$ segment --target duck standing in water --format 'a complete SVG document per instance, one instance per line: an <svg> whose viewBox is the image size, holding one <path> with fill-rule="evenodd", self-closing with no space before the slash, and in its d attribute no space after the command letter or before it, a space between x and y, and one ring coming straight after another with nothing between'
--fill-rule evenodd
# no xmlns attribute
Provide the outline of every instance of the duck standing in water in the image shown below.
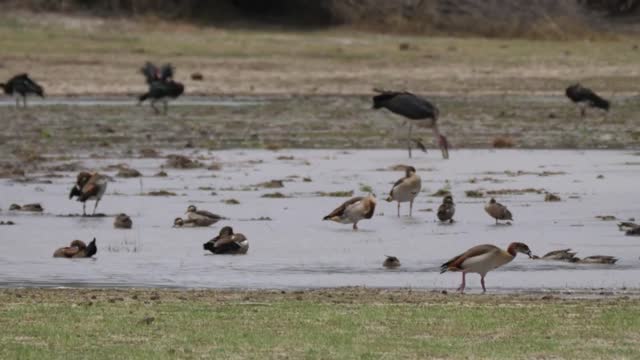
<svg viewBox="0 0 640 360"><path fill-rule="evenodd" d="M89 258L97 253L96 240L95 237L87 246L82 240L75 240L71 242L70 246L66 247L59 248L54 252L53 257L70 258Z"/></svg>
<svg viewBox="0 0 640 360"><path fill-rule="evenodd" d="M421 178L416 173L416 169L411 166L407 166L405 172L405 176L395 182L386 201L390 202L393 201L397 201L397 215L400 216L400 204L403 202L409 202L410 207L409 216L412 216L412 211L413 203L415 198L421 190Z"/></svg>
<svg viewBox="0 0 640 360"><path fill-rule="evenodd" d="M242 254L246 254L249 248L248 239L242 234L238 233L234 233L232 227L226 226L220 230L219 235L205 243L203 245L204 250L208 250L215 254L231 254L235 255Z"/></svg>
<svg viewBox="0 0 640 360"><path fill-rule="evenodd" d="M505 220L505 221L509 220L514 221L511 212L507 208L507 207L499 203L493 198L491 198L488 204L485 205L485 210L490 216L494 218L497 225L499 220Z"/></svg>
<svg viewBox="0 0 640 360"><path fill-rule="evenodd" d="M186 216L187 214L187 220L192 222L196 224L195 226L208 226L214 224L219 221L223 219L223 217L205 210L198 210L195 205L190 205L187 209Z"/></svg>
<svg viewBox="0 0 640 360"><path fill-rule="evenodd" d="M83 203L83 216L86 216L86 200L95 200L95 203L92 215L94 215L99 202L106 191L107 185L107 178L104 176L96 172L91 173L82 171L77 176L77 180L69 195L69 199L71 199L75 196L77 196L79 201Z"/></svg>
<svg viewBox="0 0 640 360"><path fill-rule="evenodd" d="M131 218L127 215L123 213L122 213L118 215L117 215L114 221L114 226L115 228L124 229L131 229L133 223Z"/></svg>
<svg viewBox="0 0 640 360"><path fill-rule="evenodd" d="M437 213L437 218L442 222L450 221L448 222L453 223L453 217L455 213L455 205L453 199L451 195L446 195L443 199L442 203L439 207Z"/></svg>
<svg viewBox="0 0 640 360"><path fill-rule="evenodd" d="M353 230L358 230L357 223L363 219L371 219L375 211L376 199L372 194L365 197L355 197L348 200L334 210L328 215L323 218L323 220L328 220L344 224L353 224Z"/></svg>
<svg viewBox="0 0 640 360"><path fill-rule="evenodd" d="M458 290L463 294L466 284L466 273L476 273L480 274L483 294L486 290L484 279L487 273L492 270L511 262L516 256L518 252L526 254L531 258L531 252L529 248L526 244L518 242L512 242L505 251L496 246L488 244L476 246L442 264L440 273L451 271L462 271L462 282Z"/></svg>

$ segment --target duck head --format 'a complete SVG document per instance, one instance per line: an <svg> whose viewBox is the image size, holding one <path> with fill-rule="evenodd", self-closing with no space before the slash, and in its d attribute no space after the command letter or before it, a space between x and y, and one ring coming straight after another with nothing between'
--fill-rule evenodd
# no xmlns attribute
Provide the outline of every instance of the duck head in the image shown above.
<svg viewBox="0 0 640 360"><path fill-rule="evenodd" d="M234 234L232 227L228 226L225 226L220 230L218 238L219 237L226 236L230 236Z"/></svg>
<svg viewBox="0 0 640 360"><path fill-rule="evenodd" d="M196 206L192 205L189 205L187 209L186 213L196 212L197 210Z"/></svg>
<svg viewBox="0 0 640 360"><path fill-rule="evenodd" d="M495 204L496 202L497 201L493 198L491 198L489 202L489 204Z"/></svg>
<svg viewBox="0 0 640 360"><path fill-rule="evenodd" d="M173 227L182 227L184 225L184 221L183 219L178 217L179 218L175 218L174 221Z"/></svg>
<svg viewBox="0 0 640 360"><path fill-rule="evenodd" d="M407 166L405 170L405 173L406 177L409 177L416 173L416 169L412 166Z"/></svg>
<svg viewBox="0 0 640 360"><path fill-rule="evenodd" d="M451 195L448 195L443 198L443 204L453 204L453 199Z"/></svg>
<svg viewBox="0 0 640 360"><path fill-rule="evenodd" d="M514 242L509 245L507 252L508 251L512 256L516 256L517 255L515 254L519 252L525 254L530 258L532 258L532 253L528 246L526 244L519 242Z"/></svg>

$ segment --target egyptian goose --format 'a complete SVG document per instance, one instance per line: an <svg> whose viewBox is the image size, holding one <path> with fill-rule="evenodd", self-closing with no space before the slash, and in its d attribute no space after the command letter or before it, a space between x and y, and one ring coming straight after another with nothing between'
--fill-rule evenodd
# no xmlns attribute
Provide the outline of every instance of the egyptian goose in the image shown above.
<svg viewBox="0 0 640 360"><path fill-rule="evenodd" d="M91 257L97 253L96 240L95 237L87 246L82 240L75 240L71 242L70 246L66 247L59 248L54 252L53 257L76 258L87 258Z"/></svg>
<svg viewBox="0 0 640 360"><path fill-rule="evenodd" d="M587 257L581 259L576 257L571 261L575 263L592 264L615 264L618 260L618 259L612 256L596 255L595 256L591 256Z"/></svg>
<svg viewBox="0 0 640 360"><path fill-rule="evenodd" d="M498 224L498 220L509 220L514 221L511 212L507 208L507 207L499 203L493 198L491 198L488 204L485 205L485 211L492 217L496 220L496 224Z"/></svg>
<svg viewBox="0 0 640 360"><path fill-rule="evenodd" d="M439 220L443 222L448 221L452 223L454 221L453 217L455 213L455 205L453 199L451 195L446 195L443 199L442 203L439 207L437 212L437 216Z"/></svg>
<svg viewBox="0 0 640 360"><path fill-rule="evenodd" d="M386 258L383 263L383 267L390 269L392 269L397 268L401 266L401 264L398 258L394 256L384 255L386 256Z"/></svg>
<svg viewBox="0 0 640 360"><path fill-rule="evenodd" d="M365 197L355 197L348 200L334 210L328 215L323 218L323 220L329 220L344 224L353 224L353 230L358 230L357 223L363 219L371 219L374 213L376 204L376 198L371 194Z"/></svg>
<svg viewBox="0 0 640 360"><path fill-rule="evenodd" d="M395 182L386 201L388 202L397 201L397 215L400 216L400 204L403 202L409 202L410 208L409 216L412 216L412 209L414 200L420 191L421 189L421 178L416 173L416 169L411 166L407 166L405 170L405 176Z"/></svg>
<svg viewBox="0 0 640 360"><path fill-rule="evenodd" d="M114 226L115 228L124 229L131 229L132 227L132 219L127 215L123 213L122 213L118 215L117 215L114 221Z"/></svg>
<svg viewBox="0 0 640 360"><path fill-rule="evenodd" d="M533 254L532 259L548 260L567 261L572 262L575 258L576 252L572 252L569 248L566 249L556 250L547 253L541 257Z"/></svg>
<svg viewBox="0 0 640 360"><path fill-rule="evenodd" d="M26 109L27 105L27 95L32 94L44 97L44 91L43 87L38 84L33 80L26 73L22 73L14 76L9 80L5 83L1 83L0 87L3 88L4 92L9 95L19 95L19 97L16 97L16 107L19 107L20 101L18 100L22 97L24 106Z"/></svg>
<svg viewBox="0 0 640 360"><path fill-rule="evenodd" d="M467 273L478 273L481 277L481 284L484 292L486 292L484 278L488 272L512 261L516 256L518 252L523 253L531 257L531 252L529 248L526 244L518 242L513 242L508 247L506 251L490 244L480 245L471 248L465 252L455 257L441 265L440 274L449 271L462 271L462 282L458 290L463 293L466 285L465 278Z"/></svg>
<svg viewBox="0 0 640 360"><path fill-rule="evenodd" d="M86 200L95 200L95 203L92 215L94 215L99 202L106 191L107 185L107 178L104 176L96 172L91 173L82 171L78 174L76 182L69 195L69 199L71 199L75 196L77 196L79 201L83 203L83 216L86 216Z"/></svg>
<svg viewBox="0 0 640 360"><path fill-rule="evenodd" d="M205 243L203 245L204 250L208 250L215 254L231 254L235 255L240 254L246 254L249 248L248 239L242 234L234 233L232 228L229 226L225 226L220 230L219 235Z"/></svg>

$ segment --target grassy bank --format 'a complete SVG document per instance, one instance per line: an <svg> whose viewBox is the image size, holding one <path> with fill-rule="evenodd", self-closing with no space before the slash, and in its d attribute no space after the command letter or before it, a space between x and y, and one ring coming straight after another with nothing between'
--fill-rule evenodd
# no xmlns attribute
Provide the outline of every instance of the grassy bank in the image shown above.
<svg viewBox="0 0 640 360"><path fill-rule="evenodd" d="M0 323L4 329L0 336L0 358L218 358L255 359L274 358L347 359L390 358L413 359L433 357L458 359L465 358L521 359L526 358L631 358L639 354L640 303L638 299L619 298L591 300L561 299L554 296L461 296L420 292L347 289L289 292L126 290L33 290L0 290Z"/></svg>
<svg viewBox="0 0 640 360"><path fill-rule="evenodd" d="M48 94L125 94L141 92L146 86L137 71L144 61L171 62L177 67L177 79L185 82L187 94L369 94L372 87L403 88L427 94L449 93L459 95L517 93L521 94L544 93L561 94L566 84L580 79L607 95L638 92L639 88L637 65L640 60L637 37L598 37L594 40L539 41L520 39L489 39L478 37L451 37L380 35L343 29L297 32L290 31L229 29L159 21L153 18L132 20L9 11L0 16L0 77L5 78L14 73L28 71L44 85ZM195 72L202 73L205 81L192 81L189 76Z"/></svg>

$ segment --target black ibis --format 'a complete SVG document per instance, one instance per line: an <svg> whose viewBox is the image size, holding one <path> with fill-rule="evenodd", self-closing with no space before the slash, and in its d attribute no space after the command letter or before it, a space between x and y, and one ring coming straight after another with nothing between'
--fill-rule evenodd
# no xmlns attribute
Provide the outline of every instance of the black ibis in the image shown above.
<svg viewBox="0 0 640 360"><path fill-rule="evenodd" d="M609 101L605 100L590 89L585 87L578 83L567 87L565 92L567 97L573 102L577 104L580 108L581 116L584 117L586 116L586 107L592 107L599 108L607 112L608 112L610 105Z"/></svg>
<svg viewBox="0 0 640 360"><path fill-rule="evenodd" d="M27 95L34 94L44 98L44 91L43 87L38 84L33 80L29 77L27 73L23 73L14 76L9 80L5 83L0 83L0 87L2 87L5 93L9 95L20 95L16 97L16 107L19 107L19 100L21 96L22 98L25 109L27 105Z"/></svg>
<svg viewBox="0 0 640 360"><path fill-rule="evenodd" d="M437 121L439 112L438 108L426 99L409 92L390 91L373 89L380 94L373 96L373 109L385 108L394 113L405 117L409 119L409 126L407 142L409 157L412 158L411 145L411 138L413 122L415 121L418 126L431 128L436 141L441 150L444 160L449 158L448 152L449 144L447 138L439 132ZM418 145L422 144L417 140Z"/></svg>
<svg viewBox="0 0 640 360"><path fill-rule="evenodd" d="M177 82L173 80L174 67L170 64L166 64L159 68L148 61L140 70L145 77L149 88L148 92L139 97L139 105L147 99L150 99L150 103L156 114L160 111L155 107L155 103L159 101L163 102L164 115L167 113L169 99L175 99L181 95L184 91L184 87L182 83Z"/></svg>

